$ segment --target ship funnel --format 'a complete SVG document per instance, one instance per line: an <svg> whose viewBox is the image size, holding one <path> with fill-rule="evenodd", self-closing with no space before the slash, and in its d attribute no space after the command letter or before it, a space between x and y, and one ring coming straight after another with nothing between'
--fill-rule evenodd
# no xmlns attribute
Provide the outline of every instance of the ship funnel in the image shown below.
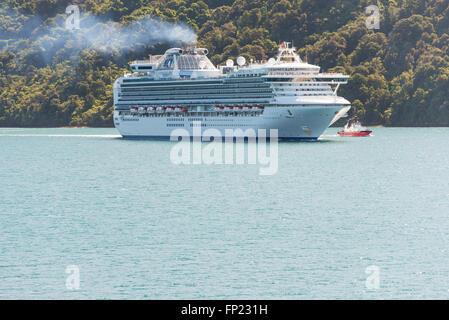
<svg viewBox="0 0 449 320"><path fill-rule="evenodd" d="M203 55L207 55L208 53L208 49L204 48L196 48L195 51L195 53Z"/></svg>

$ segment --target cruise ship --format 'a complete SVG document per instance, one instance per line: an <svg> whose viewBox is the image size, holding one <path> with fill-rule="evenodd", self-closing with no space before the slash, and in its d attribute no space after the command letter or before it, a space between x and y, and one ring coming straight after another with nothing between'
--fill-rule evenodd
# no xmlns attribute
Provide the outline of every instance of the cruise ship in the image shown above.
<svg viewBox="0 0 449 320"><path fill-rule="evenodd" d="M214 66L207 56L209 50L192 46L168 49L163 55L151 56L146 60L134 61L130 63L131 72L116 80L113 87L114 101L114 124L124 138L169 139L174 129L184 128L191 137L210 128L217 129L224 137L230 129L246 132L250 129L257 133L263 128L269 137L270 129L277 129L278 140L317 140L331 124L347 113L351 106L349 101L337 95L339 85L347 83L349 76L338 73L321 73L319 66L309 64L301 60L294 47L287 41L279 46L277 57L264 62L246 61L245 57L238 57L235 62L230 59L222 66Z"/></svg>

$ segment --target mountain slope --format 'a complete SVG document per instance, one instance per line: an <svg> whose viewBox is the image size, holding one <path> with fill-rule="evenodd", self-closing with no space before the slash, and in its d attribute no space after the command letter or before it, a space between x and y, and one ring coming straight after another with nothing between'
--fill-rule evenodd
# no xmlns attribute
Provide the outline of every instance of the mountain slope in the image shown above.
<svg viewBox="0 0 449 320"><path fill-rule="evenodd" d="M367 30L365 9L372 1L340 0L333 1L315 0L236 0L173 0L169 1L131 0L92 0L78 1L56 0L5 0L0 9L0 126L64 126L69 125L112 126L112 82L127 69L127 61L162 51L181 40L197 38L199 45L207 47L212 61L217 64L242 55L249 59L262 60L274 55L279 42L292 40L302 56L310 63L318 64L326 71L342 71L352 75L349 84L341 87L339 93L354 103L355 111L365 123L402 126L449 126L449 8L449 0L393 0L376 2L380 9L380 30ZM81 14L80 30L65 29L66 7L71 4L78 4Z"/></svg>

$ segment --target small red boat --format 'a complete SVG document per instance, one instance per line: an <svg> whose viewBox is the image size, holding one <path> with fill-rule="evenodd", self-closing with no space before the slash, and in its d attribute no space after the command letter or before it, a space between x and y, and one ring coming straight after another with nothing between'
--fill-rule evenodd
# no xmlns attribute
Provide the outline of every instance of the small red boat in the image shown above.
<svg viewBox="0 0 449 320"><path fill-rule="evenodd" d="M370 135L373 131L366 129L368 128L363 127L359 121L353 118L353 119L349 120L347 124L345 125L344 130L337 132L341 136L354 136L358 137L362 136L366 136Z"/></svg>
<svg viewBox="0 0 449 320"><path fill-rule="evenodd" d="M367 136L371 134L373 132L369 130L364 130L362 131L358 131L350 132L340 131L337 133L341 136Z"/></svg>

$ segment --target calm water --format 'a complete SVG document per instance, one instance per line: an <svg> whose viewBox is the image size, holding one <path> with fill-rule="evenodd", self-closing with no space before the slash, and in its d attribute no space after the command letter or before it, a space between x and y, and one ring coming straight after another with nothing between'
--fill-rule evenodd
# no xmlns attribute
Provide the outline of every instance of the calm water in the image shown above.
<svg viewBox="0 0 449 320"><path fill-rule="evenodd" d="M374 136L365 138L343 138L336 136L337 129L329 129L321 143L279 143L279 172L272 176L259 176L257 165L173 165L168 158L174 143L157 141L127 141L119 138L115 129L0 129L0 298L125 299L162 299L183 298L240 299L265 298L295 299L342 298L356 299L421 298L449 299L449 128L374 128ZM80 290L67 290L65 268L70 265L78 265L80 273ZM365 269L371 265L379 268L379 289L367 289Z"/></svg>

